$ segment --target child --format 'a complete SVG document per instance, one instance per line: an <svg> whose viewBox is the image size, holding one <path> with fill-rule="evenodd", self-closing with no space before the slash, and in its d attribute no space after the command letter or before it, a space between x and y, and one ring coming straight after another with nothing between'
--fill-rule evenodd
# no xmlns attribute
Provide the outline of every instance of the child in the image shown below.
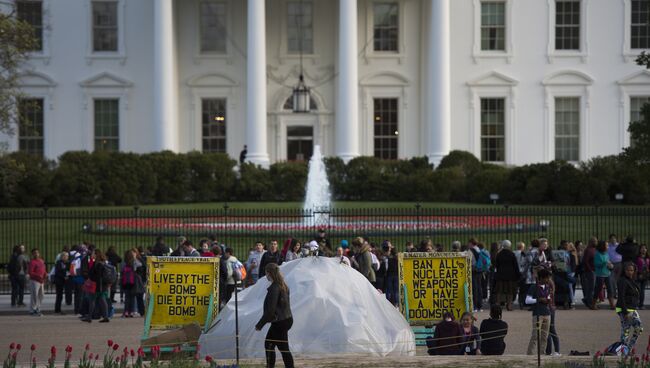
<svg viewBox="0 0 650 368"><path fill-rule="evenodd" d="M463 333L462 337L463 341L463 345L461 345L461 354L468 355L481 355L481 340L478 328L474 324L475 319L471 313L466 312L461 316L461 320L460 322Z"/></svg>
<svg viewBox="0 0 650 368"><path fill-rule="evenodd" d="M537 276L537 283L529 288L526 298L526 304L532 306L532 325L533 327L530 340L527 351L528 355L536 354L536 347L538 338L537 334L540 329L540 351L545 353L550 326L550 305L552 302L552 289L550 284L551 274L547 269L540 269Z"/></svg>

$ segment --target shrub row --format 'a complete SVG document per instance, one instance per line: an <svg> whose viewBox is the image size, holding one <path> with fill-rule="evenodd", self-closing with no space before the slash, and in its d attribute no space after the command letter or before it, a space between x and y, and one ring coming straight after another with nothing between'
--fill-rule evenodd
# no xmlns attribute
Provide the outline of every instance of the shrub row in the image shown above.
<svg viewBox="0 0 650 368"><path fill-rule="evenodd" d="M307 172L307 163L282 162L265 169L249 164L237 168L237 163L226 155L197 153L177 154L168 151L147 154L68 152L61 156L57 163L21 153L0 156L0 207L127 205L165 203L236 201L303 201ZM509 168L480 162L470 152L452 151L434 171L425 157L406 160L386 161L368 157L359 157L345 164L340 158L325 158L333 199L356 201L423 201L487 203L491 193L499 193L502 202L516 204L594 205L612 202L616 193L623 193L625 204L650 204L650 165L636 163L619 156L597 158L576 166L560 161Z"/></svg>

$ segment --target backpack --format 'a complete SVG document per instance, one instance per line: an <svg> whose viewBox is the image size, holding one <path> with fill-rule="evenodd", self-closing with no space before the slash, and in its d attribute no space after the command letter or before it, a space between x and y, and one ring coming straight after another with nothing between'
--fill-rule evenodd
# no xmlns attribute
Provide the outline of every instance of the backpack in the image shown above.
<svg viewBox="0 0 650 368"><path fill-rule="evenodd" d="M616 356L627 355L629 352L627 346L626 346L620 342L615 342L606 348L604 355L607 356Z"/></svg>
<svg viewBox="0 0 650 368"><path fill-rule="evenodd" d="M104 283L114 285L117 280L117 273L116 268L112 264L106 263L105 263L103 268L102 275L102 279Z"/></svg>
<svg viewBox="0 0 650 368"><path fill-rule="evenodd" d="M240 261L236 261L236 262L232 264L233 274L233 280L237 282L245 279L247 275L246 269Z"/></svg>
<svg viewBox="0 0 650 368"><path fill-rule="evenodd" d="M559 272L565 273L569 270L566 260L566 256L567 252L563 250L553 250L552 253L553 261L553 265L556 271Z"/></svg>
<svg viewBox="0 0 650 368"><path fill-rule="evenodd" d="M489 269L491 265L491 262L489 254L486 250L482 250L476 251L472 249L472 252L476 260L475 269L478 272L488 272Z"/></svg>
<svg viewBox="0 0 650 368"><path fill-rule="evenodd" d="M123 286L127 288L132 287L135 283L135 273L132 267L127 265L125 265L122 270L122 278L121 282Z"/></svg>
<svg viewBox="0 0 650 368"><path fill-rule="evenodd" d="M18 259L18 255L14 254L12 254L8 265L7 266L7 270L10 275L17 275L20 271L20 265Z"/></svg>

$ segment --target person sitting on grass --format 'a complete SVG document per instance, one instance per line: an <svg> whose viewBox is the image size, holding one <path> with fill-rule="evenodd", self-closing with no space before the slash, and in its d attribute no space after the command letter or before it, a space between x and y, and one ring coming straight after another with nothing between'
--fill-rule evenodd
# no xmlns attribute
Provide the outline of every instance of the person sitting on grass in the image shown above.
<svg viewBox="0 0 650 368"><path fill-rule="evenodd" d="M461 346L463 343L463 332L461 327L458 323L454 321L454 317L452 313L447 311L443 315L443 320L436 325L433 338L428 337L426 341L429 355L462 355Z"/></svg>
<svg viewBox="0 0 650 368"><path fill-rule="evenodd" d="M504 340L508 330L508 324L502 320L502 310L501 306L497 304L493 304L490 309L490 318L482 321L480 326L481 346L481 355L503 355L505 351L506 345Z"/></svg>

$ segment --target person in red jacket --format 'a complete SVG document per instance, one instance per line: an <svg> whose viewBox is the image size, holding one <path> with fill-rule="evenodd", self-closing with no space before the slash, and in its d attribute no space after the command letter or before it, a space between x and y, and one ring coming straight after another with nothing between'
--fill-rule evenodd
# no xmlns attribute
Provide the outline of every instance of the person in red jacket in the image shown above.
<svg viewBox="0 0 650 368"><path fill-rule="evenodd" d="M32 258L28 267L28 272L30 279L30 314L34 316L42 316L40 309L44 294L44 285L47 275L46 267L44 261L41 259L39 250L36 248L32 250Z"/></svg>

